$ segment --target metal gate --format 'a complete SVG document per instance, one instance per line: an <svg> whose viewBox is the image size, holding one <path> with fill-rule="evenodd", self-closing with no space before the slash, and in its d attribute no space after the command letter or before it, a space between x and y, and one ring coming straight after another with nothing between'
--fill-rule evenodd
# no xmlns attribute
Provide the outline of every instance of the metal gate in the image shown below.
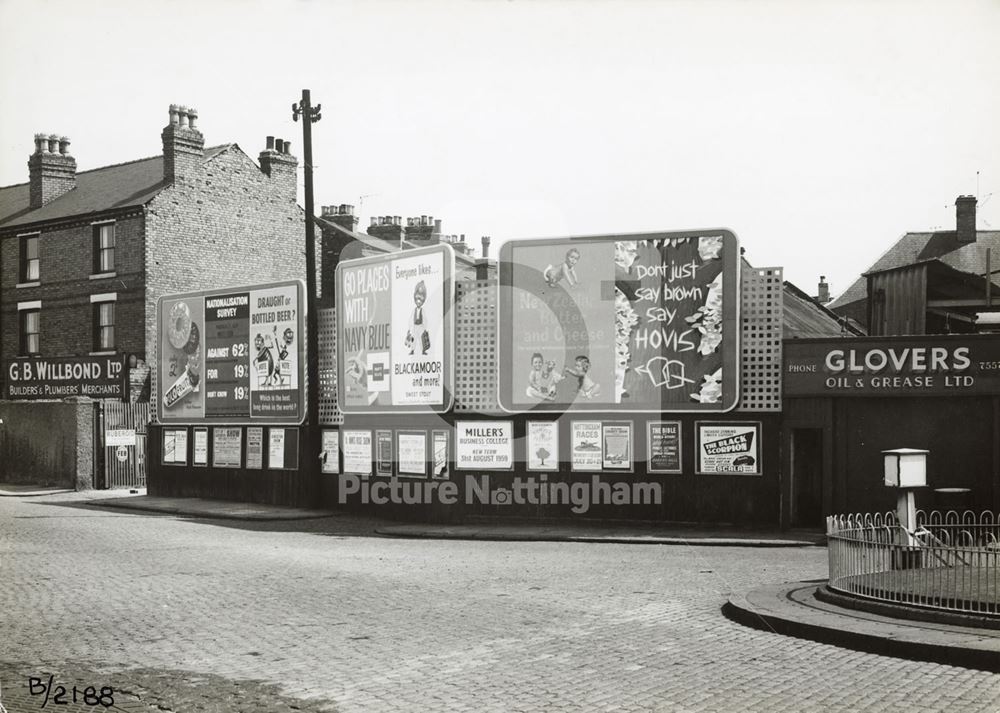
<svg viewBox="0 0 1000 713"><path fill-rule="evenodd" d="M101 442L104 446L103 450L104 470L104 488L134 488L146 486L147 425L150 419L150 403L126 403L115 401L104 401L101 405Z"/></svg>

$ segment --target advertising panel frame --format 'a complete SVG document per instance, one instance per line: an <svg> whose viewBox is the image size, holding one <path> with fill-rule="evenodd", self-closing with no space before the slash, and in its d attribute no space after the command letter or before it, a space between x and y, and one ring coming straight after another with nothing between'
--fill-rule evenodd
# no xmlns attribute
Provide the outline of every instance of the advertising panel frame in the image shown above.
<svg viewBox="0 0 1000 713"><path fill-rule="evenodd" d="M604 234L548 238L510 240L501 245L499 261L497 339L500 366L496 399L502 411L511 414L542 412L592 414L623 413L691 413L718 414L730 412L738 406L740 395L741 285L740 281L741 263L738 238L733 231L723 228L643 233ZM580 389L572 400L565 400L564 388L549 383L550 392L564 394L554 399L528 393L520 396L513 372L526 366L518 361L515 365L513 327L515 321L515 271L512 253L519 249L558 248L566 253L568 271L570 251L594 244L639 243L659 249L702 238L721 241L721 288L723 297L720 319L712 323L721 324L720 358L721 386L714 374L703 374L703 384L687 378L683 371L677 373L677 361L661 355L653 358L640 367L630 363L627 369L621 370L615 331L619 322L605 326L609 331L604 349L613 363L614 383L597 384L604 397L613 392L615 401L580 399L586 384L584 375L579 375ZM619 393L619 380L625 380L624 371L643 372L657 389L671 383L670 389L700 390L697 399L690 393L690 402L625 403ZM574 324L587 323L582 312L575 303L567 308L571 314L556 317L564 338L561 348L563 365L556 364L556 382L564 380L566 372L578 370L580 365L573 361L580 350L569 346L564 336L573 333ZM543 270L537 269L536 283L542 275L553 291L563 266L550 263ZM614 300L613 290L604 295L605 285L618 286L617 272L612 280L601 280L601 301ZM718 403L707 401L714 385L720 386L721 392ZM651 324L667 318L654 313ZM684 341L685 351L695 349L693 344ZM542 355L546 371L552 371L549 362ZM681 321L693 315L671 315ZM707 319L698 328L705 335ZM586 351L586 368L590 368L590 354ZM675 346L683 338L673 334ZM704 309L711 298L710 290Z"/></svg>
<svg viewBox="0 0 1000 713"><path fill-rule="evenodd" d="M570 460L572 472L595 473L603 472L604 453L603 448L603 422L599 420L585 419L575 419L570 421ZM588 430L596 431L597 441L592 447L597 449L596 454L591 453L591 449L583 449L577 444L580 439L578 427L588 427ZM576 455L579 450L584 450L592 456L587 462L582 462L582 456L579 460ZM596 463L595 467L587 466L590 461Z"/></svg>
<svg viewBox="0 0 1000 713"><path fill-rule="evenodd" d="M528 472L558 472L560 460L559 441L559 422L555 420L540 420L526 420L525 433L525 467ZM545 466L545 459L539 456L537 460L533 457L538 455L539 448L545 448L547 443L552 446L548 456L552 462ZM542 443L536 443L540 439Z"/></svg>
<svg viewBox="0 0 1000 713"><path fill-rule="evenodd" d="M278 282L219 288L165 295L158 298L156 305L156 350L154 368L158 387L155 407L157 420L165 425L301 425L306 419L305 359L306 289L302 280L286 280ZM287 416L271 413L254 414L254 399L263 399L265 389L288 395L296 413ZM207 400L216 396L218 401L246 401L246 409L240 412L210 413ZM260 374L254 383L251 375L266 363L270 366L269 377L278 381L263 386ZM199 403L184 403L179 413L170 410L194 393ZM268 296L278 294L286 301L279 305L268 302ZM254 295L265 300L265 307L255 307L251 302ZM208 322L220 326L218 335L209 334ZM232 376L225 380L220 374L228 366L233 370ZM254 350L258 336L261 340L260 349ZM233 316L220 317L227 309ZM210 305L211 300L219 300L219 306ZM210 320L209 309L217 310ZM274 331L265 335L267 325ZM231 400L228 393L230 386L233 391Z"/></svg>
<svg viewBox="0 0 1000 713"><path fill-rule="evenodd" d="M514 429L512 420L493 419L495 420L470 420L456 421L454 426L455 432L455 469L466 471L484 471L509 472L515 469ZM462 443L461 430L470 426L477 426L485 428L491 428L504 427L508 435L506 444L484 444L484 446L497 446L496 453L502 447L509 456L509 465L505 467L486 467L482 465L463 465L463 462L468 463L469 454L463 451L463 447L469 447Z"/></svg>
<svg viewBox="0 0 1000 713"><path fill-rule="evenodd" d="M455 342L455 256L453 248L445 242L436 245L341 261L336 268L334 285L337 333L336 338L337 376L341 396L338 406L344 414L446 413L454 407ZM397 343L396 332L402 330L392 319L394 280L378 281L378 288L389 293L389 323L377 325L383 330L388 326L389 347L380 346L378 353L388 360L387 369L380 363L369 368L370 348L357 350L358 354L365 354L366 360L362 365L359 356L349 358L346 353L347 343L343 331L349 323L346 312L349 308L345 282L346 271L386 265L393 276L393 265L403 261L410 262L440 254L443 276L440 283L441 307L441 377L442 399L432 404L418 404L396 403L394 380L396 368L402 363L403 349ZM370 405L379 400L378 391L389 392L390 403L373 408L352 404L347 397L349 378L360 386L363 381L367 385L369 377L383 379L387 370L390 383L387 389L364 389ZM427 339L424 349L435 344L429 336L430 330L423 327L419 337L406 330L407 344ZM359 319L359 327L367 326L372 329L370 324L361 324ZM363 332L359 339L363 342L366 338ZM421 344L409 347L415 351ZM426 285L423 300L427 299ZM436 319L436 312L429 317ZM422 308L423 301L416 306ZM359 289L358 294L366 291Z"/></svg>

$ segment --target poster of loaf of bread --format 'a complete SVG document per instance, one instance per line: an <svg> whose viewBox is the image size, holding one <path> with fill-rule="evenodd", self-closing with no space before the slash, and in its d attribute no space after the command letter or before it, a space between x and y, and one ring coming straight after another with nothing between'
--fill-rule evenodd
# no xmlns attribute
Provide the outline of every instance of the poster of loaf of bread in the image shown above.
<svg viewBox="0 0 1000 713"><path fill-rule="evenodd" d="M735 406L737 396L738 320L738 243L731 231L713 231L511 241L501 251L500 335L501 347L501 404L510 411L549 410L725 411Z"/></svg>

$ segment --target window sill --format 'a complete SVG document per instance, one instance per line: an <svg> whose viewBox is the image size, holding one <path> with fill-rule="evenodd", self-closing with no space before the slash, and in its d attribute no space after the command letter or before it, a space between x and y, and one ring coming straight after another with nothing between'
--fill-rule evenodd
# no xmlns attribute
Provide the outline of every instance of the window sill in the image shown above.
<svg viewBox="0 0 1000 713"><path fill-rule="evenodd" d="M91 274L89 277L90 280L96 280L101 279L114 278L118 276L116 271L111 272L99 273Z"/></svg>
<svg viewBox="0 0 1000 713"><path fill-rule="evenodd" d="M15 286L16 289L36 287L40 286L40 281L32 281L30 282L17 283Z"/></svg>

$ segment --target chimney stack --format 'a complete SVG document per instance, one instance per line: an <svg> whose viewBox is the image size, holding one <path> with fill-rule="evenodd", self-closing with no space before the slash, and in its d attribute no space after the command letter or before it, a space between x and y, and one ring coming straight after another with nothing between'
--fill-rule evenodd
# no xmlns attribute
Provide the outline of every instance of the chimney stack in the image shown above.
<svg viewBox="0 0 1000 713"><path fill-rule="evenodd" d="M37 209L75 188L76 182L76 162L69 152L70 140L66 137L61 137L57 135L35 134L35 151L29 158L28 164L29 172L29 204L31 209Z"/></svg>
<svg viewBox="0 0 1000 713"><path fill-rule="evenodd" d="M281 193L294 203L297 197L297 175L298 161L296 157L290 154L290 142L271 136L266 136L265 148L259 155L259 162L262 172L264 173L280 186Z"/></svg>
<svg viewBox="0 0 1000 713"><path fill-rule="evenodd" d="M830 302L830 296L829 285L825 280L825 276L821 276L818 286L818 294L816 299L821 305Z"/></svg>
<svg viewBox="0 0 1000 713"><path fill-rule="evenodd" d="M372 223L366 231L370 235L388 241L398 243L401 238L403 233L402 218L398 216L381 216L372 218Z"/></svg>
<svg viewBox="0 0 1000 713"><path fill-rule="evenodd" d="M352 232L356 229L358 220L354 215L354 205L342 204L338 205L322 206L322 217L329 222L334 223L343 228Z"/></svg>
<svg viewBox="0 0 1000 713"><path fill-rule="evenodd" d="M957 239L959 243L970 243L975 242L977 238L976 221L976 212L977 200L974 196L968 195L960 196L956 199L956 225Z"/></svg>
<svg viewBox="0 0 1000 713"><path fill-rule="evenodd" d="M172 104L169 108L169 123L162 131L161 136L163 147L164 171L164 180L171 183L190 172L194 168L199 165L204 155L204 137L196 127L198 112L193 108Z"/></svg>
<svg viewBox="0 0 1000 713"><path fill-rule="evenodd" d="M433 216L422 215L422 216L409 218L407 219L405 231L405 239L409 242L422 246L436 244L440 242L440 236L442 220L439 219L435 220Z"/></svg>

